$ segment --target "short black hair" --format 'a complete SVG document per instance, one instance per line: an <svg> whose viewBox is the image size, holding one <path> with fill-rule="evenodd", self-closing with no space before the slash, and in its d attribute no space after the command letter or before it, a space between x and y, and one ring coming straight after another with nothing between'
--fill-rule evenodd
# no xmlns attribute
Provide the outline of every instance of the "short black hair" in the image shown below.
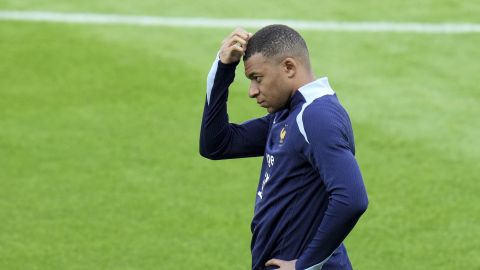
<svg viewBox="0 0 480 270"><path fill-rule="evenodd" d="M277 24L273 24L265 27L256 32L249 40L248 43L243 60L246 61L252 56L257 53L261 53L265 57L271 59L280 56L298 56L302 58L309 67L309 58L308 49L305 41L297 31L285 25Z"/></svg>

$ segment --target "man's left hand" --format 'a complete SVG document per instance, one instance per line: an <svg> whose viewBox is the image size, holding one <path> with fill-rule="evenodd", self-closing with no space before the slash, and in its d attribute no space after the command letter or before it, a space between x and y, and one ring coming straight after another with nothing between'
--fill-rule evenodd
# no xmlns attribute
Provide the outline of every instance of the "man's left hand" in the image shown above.
<svg viewBox="0 0 480 270"><path fill-rule="evenodd" d="M278 270L295 270L295 265L297 260L288 261L284 261L279 259L270 259L270 260L266 262L265 266L277 266L279 267Z"/></svg>

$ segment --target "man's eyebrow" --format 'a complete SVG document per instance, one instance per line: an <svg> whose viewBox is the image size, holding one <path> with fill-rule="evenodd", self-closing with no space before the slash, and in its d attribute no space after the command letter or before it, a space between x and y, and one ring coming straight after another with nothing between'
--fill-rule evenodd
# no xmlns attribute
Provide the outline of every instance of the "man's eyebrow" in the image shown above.
<svg viewBox="0 0 480 270"><path fill-rule="evenodd" d="M248 74L246 74L246 77L249 79L253 79L253 76L254 78L257 74L258 76L258 73L254 71L255 72L252 72Z"/></svg>

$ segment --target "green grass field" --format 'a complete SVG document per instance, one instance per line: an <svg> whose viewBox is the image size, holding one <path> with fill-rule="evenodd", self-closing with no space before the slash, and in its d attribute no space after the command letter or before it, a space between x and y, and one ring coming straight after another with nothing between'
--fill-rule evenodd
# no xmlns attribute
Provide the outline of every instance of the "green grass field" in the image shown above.
<svg viewBox="0 0 480 270"><path fill-rule="evenodd" d="M250 226L261 158L212 162L198 155L198 136L205 95L206 76L221 41L230 30L155 27L80 25L0 21L0 269L250 269ZM370 199L370 207L345 242L355 269L480 269L480 148L477 144L480 134L479 34L448 35L401 33L358 33L301 31L309 45L314 68L318 76L327 76L350 115L355 131L357 155ZM391 1L387 3L348 1L306 1L302 6L289 1L247 1L239 7L236 1L204 3L192 1L140 1L83 1L77 3L57 0L27 1L0 1L0 10L37 10L94 12L172 16L262 18L361 21L480 22L480 4L475 1ZM248 82L240 65L230 96L230 121L240 122L266 113L247 97Z"/></svg>

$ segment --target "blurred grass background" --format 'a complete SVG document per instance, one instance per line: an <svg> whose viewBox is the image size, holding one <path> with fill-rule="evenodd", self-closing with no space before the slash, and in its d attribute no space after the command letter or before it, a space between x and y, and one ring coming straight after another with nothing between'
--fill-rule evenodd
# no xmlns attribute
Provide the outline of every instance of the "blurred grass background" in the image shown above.
<svg viewBox="0 0 480 270"><path fill-rule="evenodd" d="M198 136L205 95L205 79L221 41L230 31L222 29L78 25L0 21L0 269L248 269L250 265L250 222L261 160L257 158L212 162L198 156ZM480 103L478 34L449 35L398 33L356 33L301 31L309 45L314 68L318 76L328 76L341 101L350 113L356 137L357 155L370 198L370 207L346 241L354 269L480 269L480 198L480 149L476 143L480 135ZM479 22L480 3L473 1L361 1L301 1L251 1L239 2L147 1L17 1L0 1L0 10L39 10L197 17L278 18L309 20L453 22ZM231 122L240 122L266 113L247 97L248 83L239 65L236 82L231 89L229 108Z"/></svg>
<svg viewBox="0 0 480 270"><path fill-rule="evenodd" d="M170 0L155 1L151 0L139 1L140 2L105 0L99 1L89 0L70 2L63 0L1 0L0 7L4 9L27 10L44 10L74 12L94 12L151 15L172 16L185 16L227 18L276 18L310 20L342 20L365 21L371 20L436 22L452 21L457 22L480 22L480 8L477 1L469 0L426 0L418 1L410 0L400 1L396 0L388 1L380 1L368 0L364 1L344 0L340 2L333 0L304 0L300 2L288 0L267 1L245 0L240 2L235 0L213 1L198 1L186 0L182 1Z"/></svg>

